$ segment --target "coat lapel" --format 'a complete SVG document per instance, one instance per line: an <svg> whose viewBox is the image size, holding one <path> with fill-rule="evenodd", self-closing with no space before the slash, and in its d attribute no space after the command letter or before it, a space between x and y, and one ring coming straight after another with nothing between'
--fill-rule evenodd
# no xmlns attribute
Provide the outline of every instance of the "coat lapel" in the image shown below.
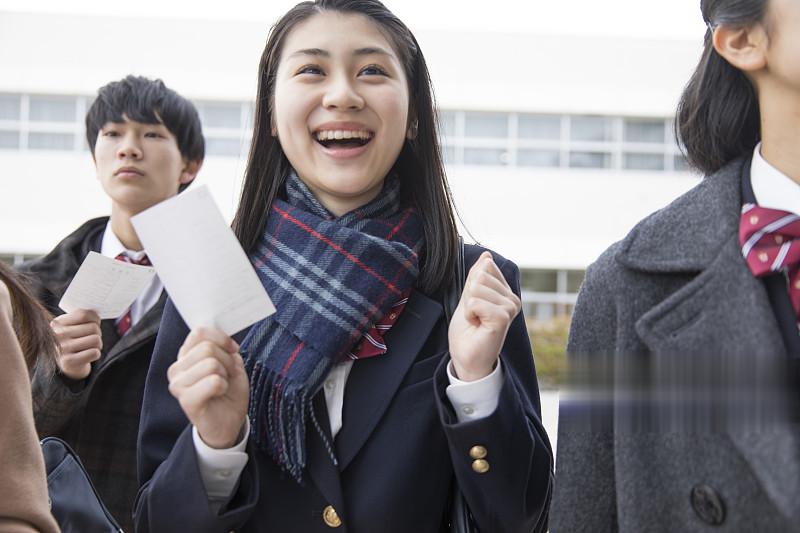
<svg viewBox="0 0 800 533"><path fill-rule="evenodd" d="M616 259L625 266L652 276L654 289L677 287L677 291L665 290L664 299L642 314L635 326L639 336L654 354L689 354L698 352L783 354L785 350L780 330L763 283L751 275L741 254L738 242L738 231L742 200L742 174L749 168L750 158L742 158L732 162L717 173L707 177L690 193L673 202L669 208L655 213L638 225L622 243Z"/></svg>
<svg viewBox="0 0 800 533"><path fill-rule="evenodd" d="M780 330L772 309L763 283L751 275L741 254L737 238L734 234L726 242L715 260L691 281L641 316L635 325L637 333L653 354L677 354L686 355L703 351L708 352L710 347L718 354L773 354L782 355L785 351Z"/></svg>
<svg viewBox="0 0 800 533"><path fill-rule="evenodd" d="M336 439L336 452L340 470L344 470L363 445L389 405L403 379L442 313L442 305L417 291L414 291L400 319L385 336L388 349L386 354L361 361L356 361L349 376L344 397L343 419L344 424Z"/></svg>
<svg viewBox="0 0 800 533"><path fill-rule="evenodd" d="M117 341L108 351L104 359L97 369L98 372L120 358L133 351L143 343L151 339L157 334L166 298L166 292L162 290L162 293L158 300L145 314L140 321L133 326L127 334L117 340ZM103 340L106 342L107 337L112 337L111 333L104 331ZM104 328L106 322L110 322L113 330L113 320L104 322ZM113 331L113 335L116 335L116 331Z"/></svg>

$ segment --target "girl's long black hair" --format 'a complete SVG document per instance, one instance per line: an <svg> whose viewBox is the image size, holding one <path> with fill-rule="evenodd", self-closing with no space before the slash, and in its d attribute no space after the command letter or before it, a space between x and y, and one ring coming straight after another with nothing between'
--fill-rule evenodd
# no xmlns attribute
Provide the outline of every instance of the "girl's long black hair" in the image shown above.
<svg viewBox="0 0 800 533"><path fill-rule="evenodd" d="M404 66L410 93L409 123L415 122L416 135L413 140L406 140L394 167L401 178L403 203L417 208L423 221L425 243L417 286L424 293L431 294L441 290L451 280L457 240L457 231L453 212L451 195L446 178L439 142L436 110L432 86L424 57L414 36L406 26L378 0L318 0L300 3L285 14L271 29L259 66L254 129L240 202L233 221L233 230L248 254L260 239L272 202L283 193L285 179L291 167L277 139L272 134L275 79L283 45L288 34L298 23L320 12L332 11L365 15L377 24L390 37Z"/></svg>
<svg viewBox="0 0 800 533"><path fill-rule="evenodd" d="M8 289L11 299L13 315L12 325L17 337L29 371L32 371L35 366L39 366L47 373L51 373L55 370L57 349L55 338L49 323L51 315L33 295L31 288L32 281L0 260L0 283L4 283Z"/></svg>
<svg viewBox="0 0 800 533"><path fill-rule="evenodd" d="M703 52L695 71L683 92L677 110L675 124L676 135L691 166L705 174L712 174L734 159L752 152L760 139L760 114L758 100L755 89L744 73L733 66L717 53L713 45L713 29L720 25L732 27L744 27L763 22L767 9L768 0L701 0L702 15L708 27L705 35Z"/></svg>

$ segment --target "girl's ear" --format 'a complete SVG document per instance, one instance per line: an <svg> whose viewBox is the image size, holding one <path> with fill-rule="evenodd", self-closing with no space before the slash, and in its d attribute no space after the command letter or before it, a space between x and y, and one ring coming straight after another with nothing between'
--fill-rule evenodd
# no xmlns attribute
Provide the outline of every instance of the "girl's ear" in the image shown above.
<svg viewBox="0 0 800 533"><path fill-rule="evenodd" d="M755 24L750 26L737 28L719 24L714 30L713 37L713 45L718 54L734 67L746 73L753 73L766 67L766 61L769 42L767 34L762 24Z"/></svg>
<svg viewBox="0 0 800 533"><path fill-rule="evenodd" d="M409 125L407 131L406 136L408 140L412 140L416 139L418 132L418 121L415 117L413 120L409 121Z"/></svg>

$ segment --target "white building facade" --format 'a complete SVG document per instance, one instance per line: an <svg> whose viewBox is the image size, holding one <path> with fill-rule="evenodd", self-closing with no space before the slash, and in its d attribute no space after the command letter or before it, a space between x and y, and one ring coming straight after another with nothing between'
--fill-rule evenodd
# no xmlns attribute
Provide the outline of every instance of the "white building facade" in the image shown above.
<svg viewBox="0 0 800 533"><path fill-rule="evenodd" d="M672 133L672 119L678 98L701 52L698 41L423 30L416 32L431 71L439 107L448 175L466 234L519 264L529 315L543 318L569 312L586 267L610 244L624 236L637 221L695 185L700 178L688 172ZM0 12L0 195L0 258L14 263L46 252L87 218L108 213L109 203L97 182L84 134L83 117L98 87L131 73L159 78L198 105L207 142L207 158L196 183L207 183L228 220L233 216L246 163L258 64L269 26L260 22L210 21Z"/></svg>

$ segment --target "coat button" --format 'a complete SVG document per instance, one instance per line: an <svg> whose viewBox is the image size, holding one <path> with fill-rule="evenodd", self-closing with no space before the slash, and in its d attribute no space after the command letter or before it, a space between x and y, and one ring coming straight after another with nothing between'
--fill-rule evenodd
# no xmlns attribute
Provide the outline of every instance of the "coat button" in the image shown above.
<svg viewBox="0 0 800 533"><path fill-rule="evenodd" d="M342 523L335 509L331 505L327 505L323 511L323 519L326 525L332 528L338 528Z"/></svg>
<svg viewBox="0 0 800 533"><path fill-rule="evenodd" d="M483 474L489 471L490 467L488 462L483 459L478 459L472 462L472 468L476 473Z"/></svg>
<svg viewBox="0 0 800 533"><path fill-rule="evenodd" d="M488 453L486 448L477 444L470 449L469 454L472 459L485 459Z"/></svg>
<svg viewBox="0 0 800 533"><path fill-rule="evenodd" d="M716 526L722 524L725 518L725 508L722 500L714 489L707 485L700 484L692 488L691 495L691 503L694 510L698 517L708 524Z"/></svg>

